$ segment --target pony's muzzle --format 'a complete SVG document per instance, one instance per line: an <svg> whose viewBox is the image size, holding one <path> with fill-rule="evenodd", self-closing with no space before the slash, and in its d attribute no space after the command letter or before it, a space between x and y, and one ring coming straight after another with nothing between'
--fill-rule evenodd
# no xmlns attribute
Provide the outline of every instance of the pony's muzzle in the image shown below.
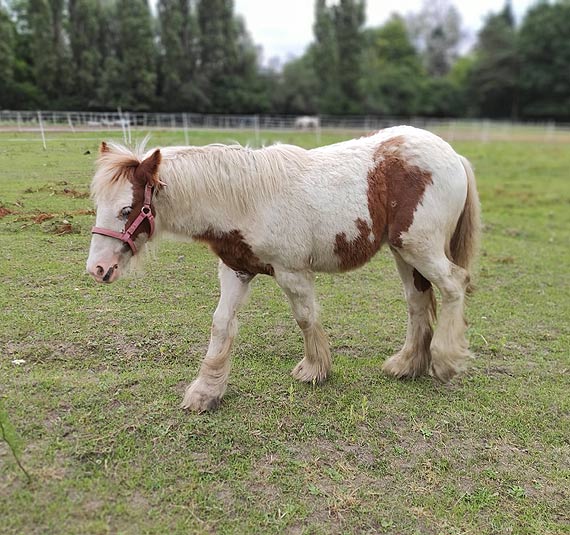
<svg viewBox="0 0 570 535"><path fill-rule="evenodd" d="M100 283L108 283L112 282L118 278L119 274L119 268L118 264L106 265L102 263L98 263L93 269L88 270L95 280Z"/></svg>

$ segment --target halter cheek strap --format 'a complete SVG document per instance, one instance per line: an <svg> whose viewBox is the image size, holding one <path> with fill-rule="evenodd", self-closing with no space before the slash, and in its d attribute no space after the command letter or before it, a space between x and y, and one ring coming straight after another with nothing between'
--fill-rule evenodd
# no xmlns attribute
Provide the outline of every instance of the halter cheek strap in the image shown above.
<svg viewBox="0 0 570 535"><path fill-rule="evenodd" d="M145 185L144 200L143 205L140 212L127 229L119 232L109 229L94 226L91 230L92 234L98 234L115 238L127 244L130 248L134 256L137 252L137 248L132 237L140 225L146 220L148 220L150 228L148 238L150 239L154 232L155 225L151 207L151 203L153 190L153 186L148 183Z"/></svg>

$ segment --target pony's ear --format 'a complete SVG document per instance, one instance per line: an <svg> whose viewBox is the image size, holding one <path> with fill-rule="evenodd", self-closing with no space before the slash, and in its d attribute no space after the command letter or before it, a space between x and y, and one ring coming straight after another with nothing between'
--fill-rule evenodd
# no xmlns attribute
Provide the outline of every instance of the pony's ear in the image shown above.
<svg viewBox="0 0 570 535"><path fill-rule="evenodd" d="M134 173L134 181L142 186L146 185L148 183L156 187L164 185L159 179L158 170L162 159L160 149L156 149L152 154L141 162L140 163Z"/></svg>
<svg viewBox="0 0 570 535"><path fill-rule="evenodd" d="M105 141L102 141L99 150L99 152L101 155L105 153L110 152L110 148L109 147Z"/></svg>

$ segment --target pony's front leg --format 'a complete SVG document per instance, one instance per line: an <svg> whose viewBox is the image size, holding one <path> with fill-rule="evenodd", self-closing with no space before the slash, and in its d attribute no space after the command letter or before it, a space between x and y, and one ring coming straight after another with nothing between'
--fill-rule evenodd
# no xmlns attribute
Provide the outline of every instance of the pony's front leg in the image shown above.
<svg viewBox="0 0 570 535"><path fill-rule="evenodd" d="M323 383L331 369L331 358L328 340L324 331L318 319L318 307L315 300L314 283L314 274L307 272L285 272L276 270L274 277L289 299L294 316L303 333L304 341L305 356L293 370L292 374L298 381Z"/></svg>
<svg viewBox="0 0 570 535"><path fill-rule="evenodd" d="M227 382L230 369L230 353L232 344L237 332L237 321L235 317L237 310L247 297L252 276L242 273L237 273L220 261L219 266L219 274L221 293L218 305L213 317L209 347L206 356L201 365L198 376L187 388L181 407L199 412L217 408L227 387Z"/></svg>

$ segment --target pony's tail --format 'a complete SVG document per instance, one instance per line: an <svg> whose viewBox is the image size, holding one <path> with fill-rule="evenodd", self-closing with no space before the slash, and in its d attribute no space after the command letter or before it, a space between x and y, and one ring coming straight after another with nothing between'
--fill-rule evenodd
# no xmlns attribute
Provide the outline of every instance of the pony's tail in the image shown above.
<svg viewBox="0 0 570 535"><path fill-rule="evenodd" d="M465 158L460 156L461 162L467 175L467 195L464 207L459 219L450 243L450 252L452 261L466 270L469 275L469 280L471 280L471 271L473 267L473 263L478 252L481 228L480 213L480 203L476 185L475 176L470 162ZM470 294L474 289L473 282L469 282L467 286L466 291Z"/></svg>

